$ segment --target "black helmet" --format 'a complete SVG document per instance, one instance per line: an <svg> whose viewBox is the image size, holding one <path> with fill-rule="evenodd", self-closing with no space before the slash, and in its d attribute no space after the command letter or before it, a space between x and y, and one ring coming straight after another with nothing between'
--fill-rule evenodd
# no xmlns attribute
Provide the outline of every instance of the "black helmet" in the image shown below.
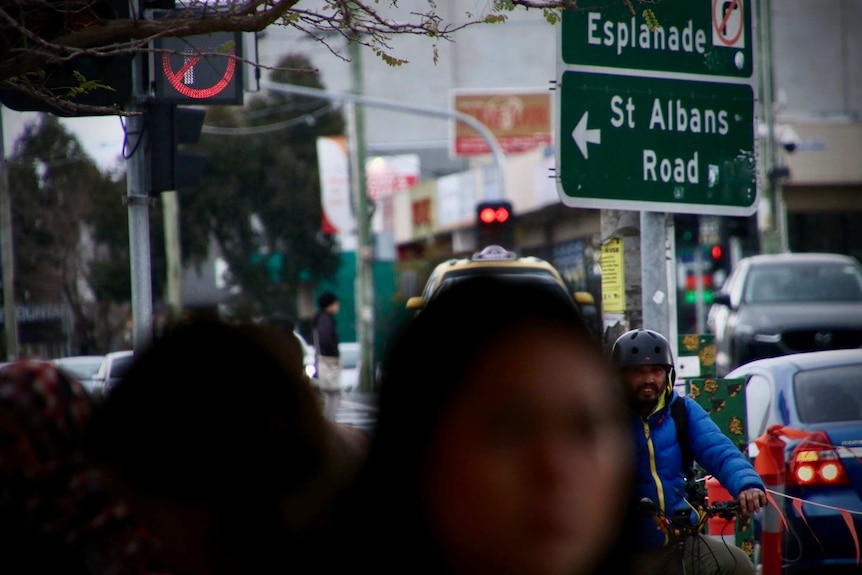
<svg viewBox="0 0 862 575"><path fill-rule="evenodd" d="M656 331L645 329L636 329L623 333L614 343L611 354L611 360L614 365L621 367L644 365L667 365L672 384L675 379L675 371L673 357L668 340Z"/></svg>

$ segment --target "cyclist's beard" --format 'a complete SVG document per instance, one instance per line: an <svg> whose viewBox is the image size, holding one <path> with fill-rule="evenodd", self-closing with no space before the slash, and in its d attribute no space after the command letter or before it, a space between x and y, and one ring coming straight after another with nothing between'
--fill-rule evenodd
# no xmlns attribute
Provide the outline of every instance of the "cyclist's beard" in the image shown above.
<svg viewBox="0 0 862 575"><path fill-rule="evenodd" d="M633 410L642 415L652 413L655 409L659 402L659 399L664 392L660 387L656 389L654 394L644 394L640 393L640 388L631 395L630 400L630 405Z"/></svg>

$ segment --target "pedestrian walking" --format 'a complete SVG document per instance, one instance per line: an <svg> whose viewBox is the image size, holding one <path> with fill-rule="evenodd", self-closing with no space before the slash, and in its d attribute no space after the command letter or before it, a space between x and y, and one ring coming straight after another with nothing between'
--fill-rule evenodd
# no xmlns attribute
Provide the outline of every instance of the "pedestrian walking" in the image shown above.
<svg viewBox="0 0 862 575"><path fill-rule="evenodd" d="M318 386L323 398L325 418L335 421L342 394L341 377L342 367L339 349L339 341L335 316L340 308L340 303L336 295L329 290L320 295L317 301L319 308L314 321L314 340Z"/></svg>

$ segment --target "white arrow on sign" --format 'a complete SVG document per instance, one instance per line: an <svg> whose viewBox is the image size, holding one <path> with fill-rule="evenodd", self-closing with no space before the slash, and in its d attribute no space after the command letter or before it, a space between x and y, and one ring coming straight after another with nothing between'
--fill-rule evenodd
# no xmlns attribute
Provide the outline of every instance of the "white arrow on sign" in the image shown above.
<svg viewBox="0 0 862 575"><path fill-rule="evenodd" d="M585 159L588 159L588 143L601 144L601 133L600 129L587 129L588 117L588 111L585 111L572 133L572 137Z"/></svg>

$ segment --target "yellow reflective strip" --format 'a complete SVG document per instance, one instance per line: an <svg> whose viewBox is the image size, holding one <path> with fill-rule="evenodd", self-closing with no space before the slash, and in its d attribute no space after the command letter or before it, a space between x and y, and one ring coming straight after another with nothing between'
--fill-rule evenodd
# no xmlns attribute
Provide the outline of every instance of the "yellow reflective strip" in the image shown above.
<svg viewBox="0 0 862 575"><path fill-rule="evenodd" d="M665 509L664 500L663 487L657 471L655 453L650 431L648 420L643 420L644 432L649 454L649 458L650 472L657 489L658 499L659 499L657 503L661 509ZM670 543L669 533L665 532L664 546Z"/></svg>

